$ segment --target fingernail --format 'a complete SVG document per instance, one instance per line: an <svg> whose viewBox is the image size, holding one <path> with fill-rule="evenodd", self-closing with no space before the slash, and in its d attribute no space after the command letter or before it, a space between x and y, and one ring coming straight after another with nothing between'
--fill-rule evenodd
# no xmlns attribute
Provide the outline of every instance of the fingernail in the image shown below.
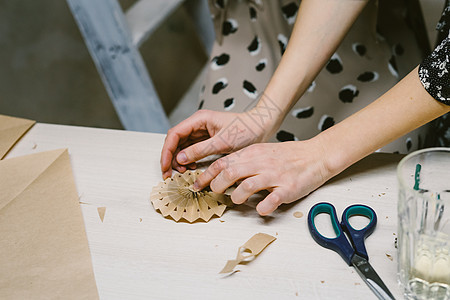
<svg viewBox="0 0 450 300"><path fill-rule="evenodd" d="M177 162L181 164L183 164L187 162L187 157L185 153L184 152L180 152L177 156Z"/></svg>
<svg viewBox="0 0 450 300"><path fill-rule="evenodd" d="M267 212L270 211L271 208L269 204L264 201L261 201L257 206L257 210L260 215L264 216L268 214Z"/></svg>
<svg viewBox="0 0 450 300"><path fill-rule="evenodd" d="M197 181L195 181L193 185L193 189L198 192L199 191L201 190Z"/></svg>

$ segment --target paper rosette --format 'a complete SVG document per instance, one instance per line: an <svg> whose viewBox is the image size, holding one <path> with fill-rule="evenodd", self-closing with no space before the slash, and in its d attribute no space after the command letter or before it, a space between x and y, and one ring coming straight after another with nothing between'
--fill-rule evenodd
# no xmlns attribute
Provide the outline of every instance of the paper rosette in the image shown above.
<svg viewBox="0 0 450 300"><path fill-rule="evenodd" d="M183 174L175 174L172 178L168 178L153 188L150 199L155 209L161 213L165 217L169 216L176 221L183 219L191 223L199 219L201 219L207 222L216 214L219 218L223 214L227 206L231 206L232 202L230 196L225 194L214 193L208 188L198 192L193 191L192 186L197 177L202 172L198 171L187 171Z"/></svg>

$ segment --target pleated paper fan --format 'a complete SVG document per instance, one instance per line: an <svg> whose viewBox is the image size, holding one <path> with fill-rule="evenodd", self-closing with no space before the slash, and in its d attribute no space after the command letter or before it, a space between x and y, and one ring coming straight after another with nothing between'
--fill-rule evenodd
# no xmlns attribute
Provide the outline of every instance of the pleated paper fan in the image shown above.
<svg viewBox="0 0 450 300"><path fill-rule="evenodd" d="M150 198L151 202L156 210L160 212L165 217L170 216L173 220L177 221L184 219L191 223L199 219L208 222L216 214L219 218L223 214L227 206L231 206L232 202L230 196L225 194L214 193L208 188L198 192L193 191L192 186L197 177L202 172L198 171L187 171L183 174L175 174L172 178L168 178L153 188Z"/></svg>

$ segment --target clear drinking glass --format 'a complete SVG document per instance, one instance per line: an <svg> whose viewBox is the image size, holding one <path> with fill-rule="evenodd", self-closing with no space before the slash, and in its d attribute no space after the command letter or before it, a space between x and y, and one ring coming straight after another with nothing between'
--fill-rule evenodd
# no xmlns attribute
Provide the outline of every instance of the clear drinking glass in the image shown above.
<svg viewBox="0 0 450 300"><path fill-rule="evenodd" d="M450 148L430 148L411 153L401 160L397 169L399 188L398 215L398 272L400 282L404 289L405 299L450 299Z"/></svg>

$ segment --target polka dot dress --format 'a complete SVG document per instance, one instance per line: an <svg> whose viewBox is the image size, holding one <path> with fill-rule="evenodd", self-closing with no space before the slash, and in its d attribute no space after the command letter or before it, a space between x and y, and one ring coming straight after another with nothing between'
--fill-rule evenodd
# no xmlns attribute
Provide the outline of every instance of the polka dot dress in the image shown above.
<svg viewBox="0 0 450 300"><path fill-rule="evenodd" d="M404 19L404 1L396 0L389 0L389 6L396 6L389 18L389 26L383 26L382 18L377 22L378 9L377 2L372 0L367 5L340 46L306 92L297 102L285 119L272 141L288 141L309 139L366 106L393 86L422 60L413 32L408 28ZM286 48L291 31L296 18L300 1L264 0L210 0L209 5L215 26L216 38L213 48L206 78L199 98L199 108L221 111L243 112L254 106L275 70ZM406 153L421 148L427 128L422 127L382 148L380 151ZM391 30L393 21L396 29Z"/></svg>

